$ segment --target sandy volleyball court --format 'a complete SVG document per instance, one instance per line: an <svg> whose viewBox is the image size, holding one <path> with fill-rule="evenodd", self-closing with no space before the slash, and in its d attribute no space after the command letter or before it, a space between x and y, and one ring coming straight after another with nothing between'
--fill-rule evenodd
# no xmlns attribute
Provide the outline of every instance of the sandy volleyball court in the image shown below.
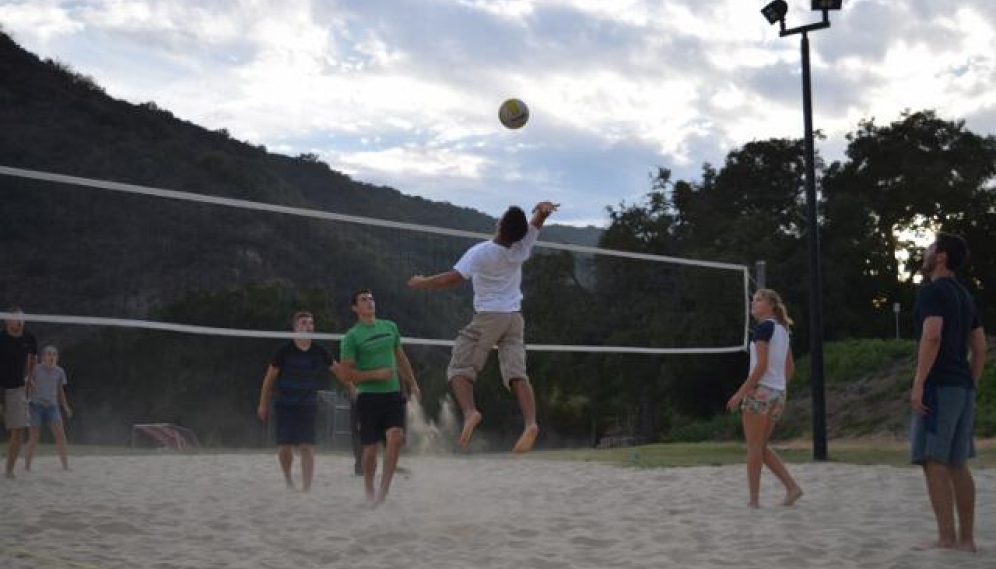
<svg viewBox="0 0 996 569"><path fill-rule="evenodd" d="M320 455L315 487L310 495L284 491L274 456L269 454L72 456L73 472L61 473L53 456L40 456L35 471L0 483L0 566L5 569L48 568L103 569L313 568L482 568L546 569L579 567L896 568L992 568L996 559L996 470L977 470L979 554L910 551L910 547L934 534L920 473L912 468L818 464L797 465L793 469L808 494L792 509L778 506L781 495L772 477L764 475L761 511L748 511L742 466L641 469L494 455L487 457L402 457L402 463L412 474L397 478L388 504L373 510L363 502L361 479L351 476L352 460L344 455Z"/></svg>

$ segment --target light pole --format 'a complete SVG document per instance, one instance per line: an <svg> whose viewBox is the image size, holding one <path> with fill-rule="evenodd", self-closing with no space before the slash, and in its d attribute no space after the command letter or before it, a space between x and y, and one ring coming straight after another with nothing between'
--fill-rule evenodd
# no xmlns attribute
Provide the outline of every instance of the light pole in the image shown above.
<svg viewBox="0 0 996 569"><path fill-rule="evenodd" d="M779 23L781 37L797 34L801 34L801 43L804 133L805 186L809 248L810 293L809 298L810 328L811 389L812 399L814 459L827 460L827 449L823 347L821 256L819 238L818 206L816 194L814 141L812 121L811 83L808 32L830 27L829 11L841 9L842 0L812 0L811 5L813 10L822 12L822 21L786 30L784 19L789 7L784 0L775 0L760 10L770 24Z"/></svg>

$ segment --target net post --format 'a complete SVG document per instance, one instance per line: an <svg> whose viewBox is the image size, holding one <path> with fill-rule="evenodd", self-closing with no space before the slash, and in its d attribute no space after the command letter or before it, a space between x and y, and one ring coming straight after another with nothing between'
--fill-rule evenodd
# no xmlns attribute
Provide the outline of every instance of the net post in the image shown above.
<svg viewBox="0 0 996 569"><path fill-rule="evenodd" d="M757 288L762 289L767 288L766 281L766 260L759 260L755 262L755 281L757 285Z"/></svg>

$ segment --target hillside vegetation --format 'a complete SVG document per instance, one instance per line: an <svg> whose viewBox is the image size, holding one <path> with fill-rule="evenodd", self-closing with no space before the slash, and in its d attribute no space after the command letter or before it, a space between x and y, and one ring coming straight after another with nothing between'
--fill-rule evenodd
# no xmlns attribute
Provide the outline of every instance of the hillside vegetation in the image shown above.
<svg viewBox="0 0 996 569"><path fill-rule="evenodd" d="M915 366L916 343L909 340L887 340L869 339L826 343L824 355L827 431L828 438L882 437L900 439L907 437L910 419L909 392ZM808 356L797 360L796 374L789 384L788 405L774 435L776 439L810 438L812 434L810 363ZM990 342L986 365L977 395L975 436L986 438L996 437L996 343ZM676 428L671 435L674 441L731 440L742 438L739 414L723 414L706 421L695 422Z"/></svg>
<svg viewBox="0 0 996 569"><path fill-rule="evenodd" d="M905 437L909 427L909 393L915 369L916 344L912 341L878 340L852 340L829 344L825 354L828 437L851 437L873 435L891 435ZM996 437L996 345L990 342L984 371L977 396L976 425L975 434L980 437ZM800 363L797 374L790 386L790 402L784 427L784 434L806 434L811 420L810 377L809 360L805 357Z"/></svg>

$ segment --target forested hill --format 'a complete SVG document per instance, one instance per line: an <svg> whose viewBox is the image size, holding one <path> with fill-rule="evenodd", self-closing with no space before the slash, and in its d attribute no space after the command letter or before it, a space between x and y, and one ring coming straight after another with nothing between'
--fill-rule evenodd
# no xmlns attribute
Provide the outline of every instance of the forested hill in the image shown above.
<svg viewBox="0 0 996 569"><path fill-rule="evenodd" d="M352 324L348 295L359 288L373 288L383 315L397 321L406 337L450 338L471 312L468 286L447 294L417 294L404 288L409 275L447 270L472 240L163 199L0 175L0 302L4 308L19 304L25 312L147 319L210 326L260 330L287 329L291 312L304 308L315 312L318 332L342 332ZM312 155L282 156L181 119L152 102L134 104L109 97L95 81L51 60L41 61L0 31L0 165L238 199L486 233L492 233L496 220L476 210L405 195L396 189L362 183L330 168ZM41 342L57 344L71 379L70 394L79 413L70 426L77 441L125 442L131 423L172 421L196 428L210 443L255 444L263 439L255 412L261 374L275 345L273 340L222 339L93 327L28 323ZM418 354L413 357L431 407L445 391L445 354L439 350ZM551 225L544 229L543 240L596 245L602 230Z"/></svg>
<svg viewBox="0 0 996 569"><path fill-rule="evenodd" d="M94 190L82 190L0 176L4 219L0 226L5 268L0 283L3 301L53 309L97 312L104 306L126 301L138 311L163 304L178 290L215 290L219 284L244 285L276 282L292 288L321 285L349 287L361 280L376 287L378 269L369 273L355 265L373 263L397 236L358 228L336 229L335 242L352 244L348 253L328 250L329 227L282 216L243 215L212 208L135 198ZM292 157L269 153L266 149L232 139L225 131L211 131L176 117L152 102L136 105L109 97L92 79L74 72L58 62L42 61L0 32L0 165L207 194L489 233L496 221L482 212L402 194L395 189L358 182L307 155ZM543 239L593 245L602 233L597 228L549 227ZM128 293L112 285L137 272L147 278ZM405 263L425 271L440 261L414 254ZM53 282L52 275L74 287L70 292ZM337 279L345 268L357 278ZM125 295L130 298L100 298L102 294ZM13 298L30 290L32 299Z"/></svg>

